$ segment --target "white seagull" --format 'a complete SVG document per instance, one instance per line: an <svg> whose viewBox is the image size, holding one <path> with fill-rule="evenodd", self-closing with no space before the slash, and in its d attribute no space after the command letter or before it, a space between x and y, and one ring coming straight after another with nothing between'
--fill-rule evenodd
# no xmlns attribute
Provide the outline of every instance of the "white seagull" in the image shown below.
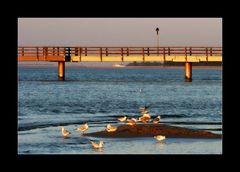
<svg viewBox="0 0 240 172"><path fill-rule="evenodd" d="M75 130L80 131L84 133L89 127L87 123L86 123Z"/></svg>
<svg viewBox="0 0 240 172"><path fill-rule="evenodd" d="M106 131L109 132L113 132L117 130L117 127L115 126L111 126L109 123L106 128Z"/></svg>
<svg viewBox="0 0 240 172"><path fill-rule="evenodd" d="M149 118L142 116L143 117L139 117L138 121L140 121L144 123L147 123L149 119Z"/></svg>
<svg viewBox="0 0 240 172"><path fill-rule="evenodd" d="M99 144L96 143L92 141L90 141L92 145L93 148L96 149L102 148L103 144L103 141L100 141Z"/></svg>
<svg viewBox="0 0 240 172"><path fill-rule="evenodd" d="M123 117L117 118L117 120L122 122L126 121L127 117L125 116Z"/></svg>
<svg viewBox="0 0 240 172"><path fill-rule="evenodd" d="M155 139L159 141L161 141L165 139L166 139L166 137L161 135L156 135L158 136L154 136Z"/></svg>
<svg viewBox="0 0 240 172"><path fill-rule="evenodd" d="M144 112L143 117L151 119L151 117L149 113L145 113Z"/></svg>
<svg viewBox="0 0 240 172"><path fill-rule="evenodd" d="M130 120L128 119L127 121L129 122L125 123L128 125L136 125L137 120L135 118L131 118Z"/></svg>
<svg viewBox="0 0 240 172"><path fill-rule="evenodd" d="M64 129L64 127L62 127L61 130L63 136L65 137L71 134L71 132L69 132L69 131Z"/></svg>

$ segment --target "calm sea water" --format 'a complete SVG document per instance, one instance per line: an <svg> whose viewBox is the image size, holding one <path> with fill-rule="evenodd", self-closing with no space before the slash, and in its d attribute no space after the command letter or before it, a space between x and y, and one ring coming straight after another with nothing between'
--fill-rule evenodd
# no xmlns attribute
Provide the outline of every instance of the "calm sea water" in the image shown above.
<svg viewBox="0 0 240 172"><path fill-rule="evenodd" d="M145 105L149 106L150 114L154 117L160 114L161 118L161 123L178 126L182 126L190 128L206 130L217 133L222 133L222 70L218 69L193 69L193 82L184 82L184 69L164 69L166 68L146 69L108 68L66 68L66 81L57 81L57 68L29 68L19 67L18 72L18 152L21 154L60 154L64 153L75 154L90 154L94 153L101 154L184 154L218 154L222 153L222 139L181 139L167 138L164 144L157 144L153 138L104 139L104 149L99 151L92 150L89 140L98 141L99 138L84 137L73 129L86 122L91 126L87 132L104 130L105 125L111 123L117 126L116 118L125 115L129 117L139 117L139 107ZM72 132L70 139L62 139L60 131L61 125Z"/></svg>

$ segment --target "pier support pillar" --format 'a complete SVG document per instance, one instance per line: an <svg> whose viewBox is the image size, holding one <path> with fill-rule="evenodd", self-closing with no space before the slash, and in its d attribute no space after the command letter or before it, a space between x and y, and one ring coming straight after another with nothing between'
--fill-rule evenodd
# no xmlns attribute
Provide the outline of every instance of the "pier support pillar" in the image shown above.
<svg viewBox="0 0 240 172"><path fill-rule="evenodd" d="M192 82L192 62L186 62L185 65L185 81L188 82Z"/></svg>
<svg viewBox="0 0 240 172"><path fill-rule="evenodd" d="M58 80L62 80L60 81L65 80L65 62L63 61L59 61L58 64Z"/></svg>

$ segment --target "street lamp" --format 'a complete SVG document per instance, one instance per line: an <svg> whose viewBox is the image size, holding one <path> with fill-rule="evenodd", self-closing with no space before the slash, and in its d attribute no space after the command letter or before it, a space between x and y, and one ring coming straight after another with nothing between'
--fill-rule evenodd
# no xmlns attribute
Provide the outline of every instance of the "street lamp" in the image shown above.
<svg viewBox="0 0 240 172"><path fill-rule="evenodd" d="M159 33L159 28L157 26L156 30L157 34L157 55L159 55L159 36L158 31Z"/></svg>

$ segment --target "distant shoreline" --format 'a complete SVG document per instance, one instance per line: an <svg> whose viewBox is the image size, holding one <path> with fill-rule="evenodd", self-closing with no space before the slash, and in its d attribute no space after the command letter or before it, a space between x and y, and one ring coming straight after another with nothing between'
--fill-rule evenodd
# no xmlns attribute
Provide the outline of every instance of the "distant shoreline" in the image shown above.
<svg viewBox="0 0 240 172"><path fill-rule="evenodd" d="M184 66L128 66L122 67L106 66L67 66L67 65L64 67L69 68L165 68L170 69L168 68L177 69L182 69L186 67ZM29 68L56 68L59 66L49 65L18 65L18 67ZM220 66L192 66L193 69L221 69L224 67Z"/></svg>

